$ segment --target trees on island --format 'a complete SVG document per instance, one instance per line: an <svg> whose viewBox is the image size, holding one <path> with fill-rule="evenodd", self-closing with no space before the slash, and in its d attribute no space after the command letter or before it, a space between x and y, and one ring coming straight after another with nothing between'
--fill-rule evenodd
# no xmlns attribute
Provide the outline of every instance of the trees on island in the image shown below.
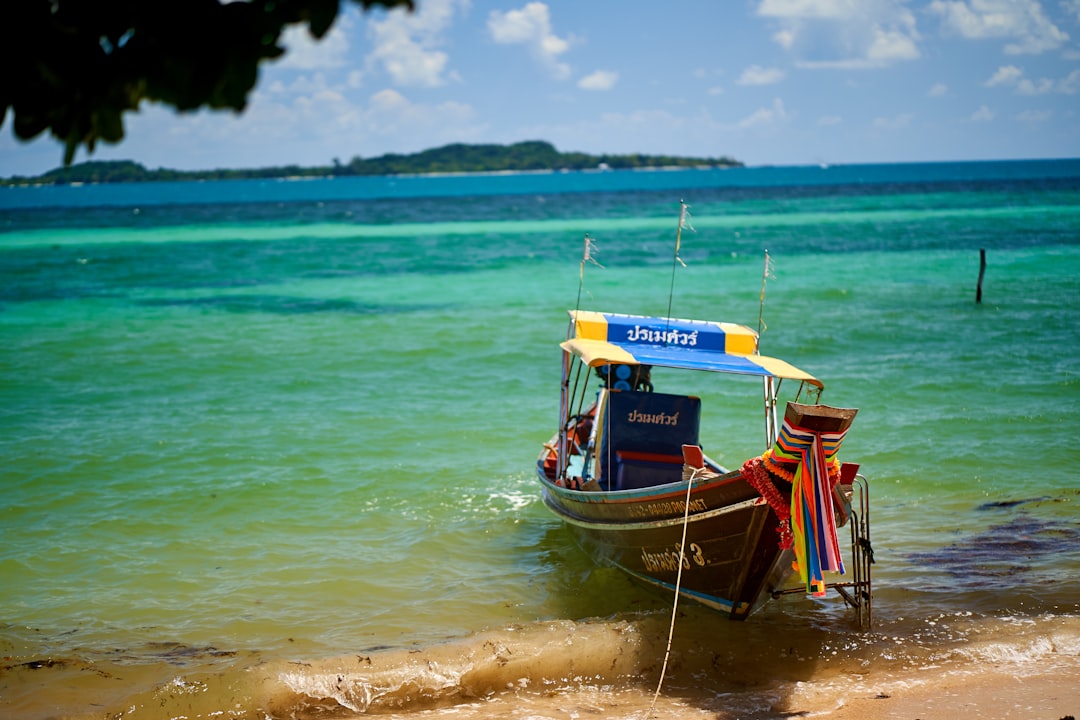
<svg viewBox="0 0 1080 720"><path fill-rule="evenodd" d="M529 141L508 145L486 144L453 144L412 154L387 154L370 159L355 158L344 164L336 160L333 165L312 167L289 166L248 169L220 169L201 171L184 171L165 169L151 170L134 161L91 161L55 169L37 178L12 178L0 184L43 183L47 184L139 182L148 181L204 180L378 175L557 170L622 169L669 167L725 167L742 165L732 158L696 158L634 154L624 155L591 155L578 152L562 153L546 141Z"/></svg>

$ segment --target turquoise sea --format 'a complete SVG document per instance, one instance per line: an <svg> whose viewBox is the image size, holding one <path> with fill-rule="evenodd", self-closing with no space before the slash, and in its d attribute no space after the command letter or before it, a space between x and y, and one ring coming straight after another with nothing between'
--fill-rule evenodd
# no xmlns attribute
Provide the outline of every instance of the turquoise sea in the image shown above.
<svg viewBox="0 0 1080 720"><path fill-rule="evenodd" d="M91 718L535 717L644 717L761 718L829 711L851 697L995 669L1080 668L1080 160L1001 162L0 188L0 717L18 719ZM587 561L540 499L533 464L558 417L559 343L577 295L584 234L594 237L600 265L585 268L582 308L648 314L673 316L757 324L765 250L773 261L764 308L763 352L785 359L825 380L824 402L861 409L841 453L870 479L875 627L861 633L840 599L779 598L743 624L680 603L665 684L655 701L673 600ZM706 406L728 465L761 452L759 431ZM691 209L676 273L671 262L680 199ZM982 303L975 303L981 249L987 251Z"/></svg>

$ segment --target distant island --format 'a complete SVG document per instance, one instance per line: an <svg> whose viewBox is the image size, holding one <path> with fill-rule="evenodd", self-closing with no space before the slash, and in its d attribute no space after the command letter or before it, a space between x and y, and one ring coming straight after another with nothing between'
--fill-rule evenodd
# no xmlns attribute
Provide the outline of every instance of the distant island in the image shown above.
<svg viewBox="0 0 1080 720"><path fill-rule="evenodd" d="M89 161L55 169L36 177L13 177L0 180L0 185L106 183L208 180L337 177L580 170L718 167L741 167L742 163L729 157L699 158L634 154L626 155L595 155L560 152L548 142L528 141L508 145L486 144L453 144L412 154L387 154L367 159L356 157L344 164L335 159L330 166L302 167L295 165L250 169L220 169L200 171L184 171L162 168L151 170L134 161Z"/></svg>

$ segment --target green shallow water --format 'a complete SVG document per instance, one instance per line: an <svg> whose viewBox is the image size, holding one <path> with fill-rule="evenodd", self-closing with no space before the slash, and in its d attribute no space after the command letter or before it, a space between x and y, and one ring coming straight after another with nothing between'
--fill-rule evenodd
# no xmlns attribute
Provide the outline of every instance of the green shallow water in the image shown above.
<svg viewBox="0 0 1080 720"><path fill-rule="evenodd" d="M583 308L661 314L667 311L677 196L642 193L512 199L526 219L462 218L464 201L427 199L412 217L405 202L393 207L393 224L375 227L344 220L346 206L281 206L270 224L261 205L229 207L227 222L183 224L191 208L166 206L141 212L142 227L79 224L80 208L24 213L0 239L0 637L12 662L48 656L88 658L123 647L139 666L156 663L162 644L309 659L383 646L424 646L511 624L665 612L669 602L581 559L539 499L532 463L558 412L558 343L577 293L581 235L594 234L603 268L586 268ZM1080 484L1072 421L1080 412L1080 187L1061 182L1045 186L807 192L781 187L749 197L699 190L674 287L673 315L756 324L764 248L772 253L762 348L825 379L824 402L861 408L842 453L870 478L875 552L875 612L899 636L925 631L925 619L945 614L1070 616L1080 611ZM729 464L760 451L760 429L722 416L728 392L703 387L705 438ZM766 617L796 626L808 603L784 599ZM983 304L974 304L979 247L989 248ZM817 623L842 623L843 609L829 603ZM288 216L320 213L313 224L289 224Z"/></svg>

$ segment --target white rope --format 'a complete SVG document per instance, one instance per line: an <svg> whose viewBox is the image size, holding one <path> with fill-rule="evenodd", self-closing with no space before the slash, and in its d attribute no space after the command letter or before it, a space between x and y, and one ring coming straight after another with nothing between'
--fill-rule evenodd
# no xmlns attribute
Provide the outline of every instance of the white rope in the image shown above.
<svg viewBox="0 0 1080 720"><path fill-rule="evenodd" d="M647 717L653 717L656 702L661 691L665 677L671 650L680 593L684 554L687 534L690 496L694 481L698 479L703 471L707 472L707 468L695 468L689 478L685 502L682 535L682 539L679 548L679 557L672 613L666 650L658 684L649 708Z"/></svg>

